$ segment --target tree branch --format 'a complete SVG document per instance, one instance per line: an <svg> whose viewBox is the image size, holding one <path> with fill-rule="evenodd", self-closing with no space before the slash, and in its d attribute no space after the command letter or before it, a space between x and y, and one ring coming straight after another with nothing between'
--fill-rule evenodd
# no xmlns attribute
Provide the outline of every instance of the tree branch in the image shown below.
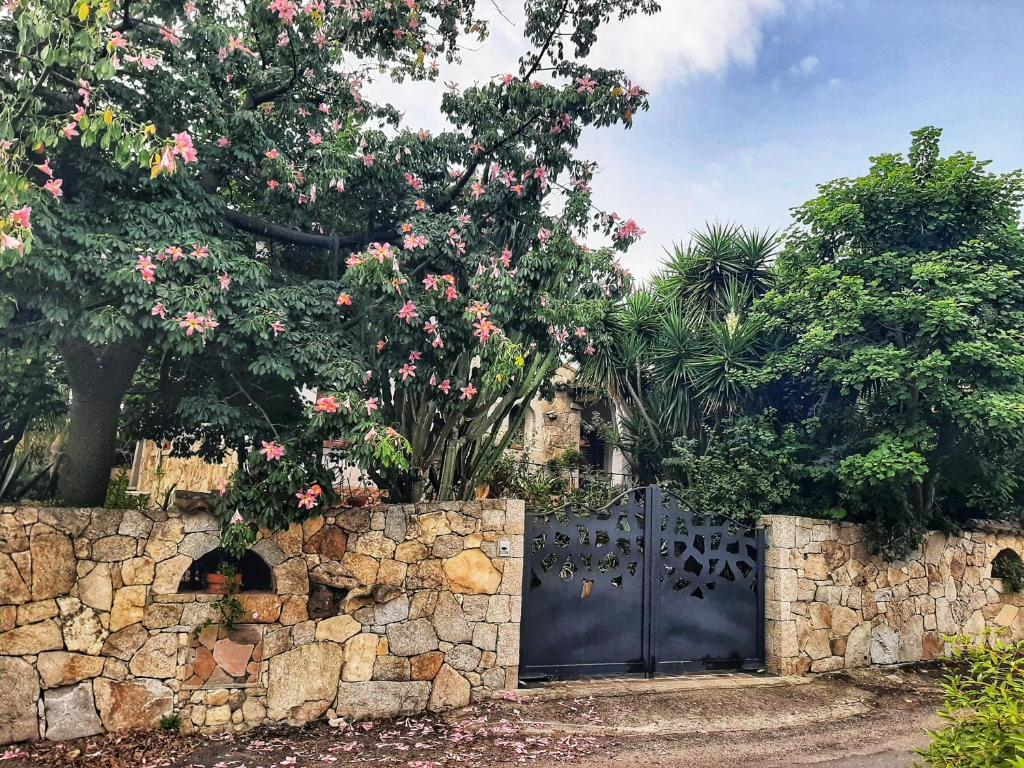
<svg viewBox="0 0 1024 768"><path fill-rule="evenodd" d="M346 247L362 247L374 242L396 242L400 234L394 229L382 229L343 235L335 233L321 234L294 229L274 223L262 218L227 208L223 210L224 219L237 229L268 239L287 244L300 245L328 250Z"/></svg>

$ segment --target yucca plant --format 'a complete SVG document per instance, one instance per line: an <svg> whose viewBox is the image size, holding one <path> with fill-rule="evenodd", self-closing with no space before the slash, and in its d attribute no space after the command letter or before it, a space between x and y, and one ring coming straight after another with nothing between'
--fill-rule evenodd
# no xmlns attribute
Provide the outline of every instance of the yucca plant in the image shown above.
<svg viewBox="0 0 1024 768"><path fill-rule="evenodd" d="M712 223L703 231L692 233L689 245L676 245L648 286L636 290L617 307L607 322L611 338L580 371L579 382L607 393L616 406L617 422L609 431L611 438L625 454L637 479L649 483L658 477L662 460L670 454L673 441L678 438L695 439L703 445L709 433L736 410L747 394L741 376L759 361L763 336L761 324L746 317L751 303L771 286L777 239L774 233Z"/></svg>

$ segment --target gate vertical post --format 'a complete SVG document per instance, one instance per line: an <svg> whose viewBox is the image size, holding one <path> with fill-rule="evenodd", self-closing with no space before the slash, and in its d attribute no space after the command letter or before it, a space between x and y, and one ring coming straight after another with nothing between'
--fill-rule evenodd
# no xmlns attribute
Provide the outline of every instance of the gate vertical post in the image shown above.
<svg viewBox="0 0 1024 768"><path fill-rule="evenodd" d="M660 546L658 534L659 525L657 511L661 505L661 492L657 485L649 485L644 490L644 629L644 657L646 669L645 675L649 678L654 676L656 667L658 630L656 626L659 614L655 607L658 598L656 577L657 555L656 547Z"/></svg>
<svg viewBox="0 0 1024 768"><path fill-rule="evenodd" d="M755 530L757 553L757 569L756 580L758 601L757 606L757 652L762 668L766 662L766 596L765 592L766 584L766 529L759 524Z"/></svg>

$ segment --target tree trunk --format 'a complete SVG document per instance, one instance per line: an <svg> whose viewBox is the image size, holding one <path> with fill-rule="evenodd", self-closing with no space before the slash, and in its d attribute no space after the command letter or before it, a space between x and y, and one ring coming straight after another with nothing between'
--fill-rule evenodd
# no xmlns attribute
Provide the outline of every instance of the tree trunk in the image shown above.
<svg viewBox="0 0 1024 768"><path fill-rule="evenodd" d="M72 393L69 434L64 449L56 495L61 503L71 506L103 506L114 458L121 402L148 347L148 340L134 339L97 349L84 340L74 338L61 343L60 350Z"/></svg>

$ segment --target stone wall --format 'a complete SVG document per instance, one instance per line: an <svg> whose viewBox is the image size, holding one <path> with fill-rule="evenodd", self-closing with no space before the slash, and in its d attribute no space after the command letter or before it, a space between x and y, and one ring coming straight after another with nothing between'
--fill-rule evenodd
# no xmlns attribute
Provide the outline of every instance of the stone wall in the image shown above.
<svg viewBox="0 0 1024 768"><path fill-rule="evenodd" d="M1011 638L1024 638L1024 595L1011 593L991 574L993 557L1005 548L1024 554L1024 530L1003 524L982 523L961 535L927 534L921 548L904 561L889 563L869 554L865 531L859 525L785 516L769 516L761 521L766 529L766 653L769 672L797 674L940 658L946 651L943 635L965 634L979 637L986 628L1003 627Z"/></svg>
<svg viewBox="0 0 1024 768"><path fill-rule="evenodd" d="M233 632L217 623L216 595L179 592L180 580L196 559L218 546L218 522L208 513L0 507L0 744L37 738L64 739L126 729L156 727L162 715L179 714L182 729L240 729L265 722L302 723L318 717L381 717L457 707L517 684L523 529L523 502L490 500L484 502L412 505L338 510L272 535L262 532L253 549L273 571L273 591L240 593L245 615Z"/></svg>

